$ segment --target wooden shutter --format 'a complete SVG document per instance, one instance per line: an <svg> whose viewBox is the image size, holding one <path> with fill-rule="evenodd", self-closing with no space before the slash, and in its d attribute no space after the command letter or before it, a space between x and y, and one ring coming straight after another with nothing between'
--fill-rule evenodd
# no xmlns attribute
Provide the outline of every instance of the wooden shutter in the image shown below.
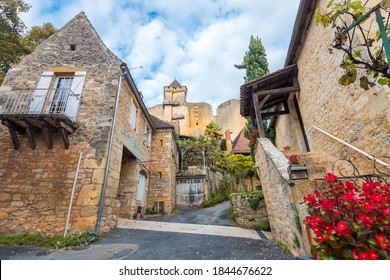
<svg viewBox="0 0 390 280"><path fill-rule="evenodd" d="M74 79L71 87L71 91L68 98L65 111L65 114L72 119L75 120L78 110L81 98L81 96L86 76L86 72L82 71L83 72L75 72Z"/></svg>
<svg viewBox="0 0 390 280"><path fill-rule="evenodd" d="M33 98L29 106L29 113L41 113L46 99L53 76L54 72L43 72L39 81L36 89L34 92Z"/></svg>

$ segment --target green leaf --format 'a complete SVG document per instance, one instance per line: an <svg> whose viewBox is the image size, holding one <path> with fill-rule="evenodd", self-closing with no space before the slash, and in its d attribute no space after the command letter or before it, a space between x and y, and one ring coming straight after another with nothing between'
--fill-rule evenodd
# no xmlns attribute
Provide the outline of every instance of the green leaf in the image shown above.
<svg viewBox="0 0 390 280"><path fill-rule="evenodd" d="M388 85L390 80L387 78L379 78L378 81L379 84L382 85Z"/></svg>
<svg viewBox="0 0 390 280"><path fill-rule="evenodd" d="M347 259L353 258L352 257L352 251L349 249L344 249L343 252L343 256Z"/></svg>

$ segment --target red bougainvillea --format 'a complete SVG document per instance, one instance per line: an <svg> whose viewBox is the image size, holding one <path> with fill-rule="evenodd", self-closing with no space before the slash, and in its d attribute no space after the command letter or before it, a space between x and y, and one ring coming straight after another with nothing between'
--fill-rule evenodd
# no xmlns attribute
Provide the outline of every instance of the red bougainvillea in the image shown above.
<svg viewBox="0 0 390 280"><path fill-rule="evenodd" d="M325 178L325 182L314 194L310 194L305 197L304 201L308 207L310 216L306 217L305 223L309 228L313 230L317 244L312 246L312 252L318 259L346 259L365 260L390 259L390 185L376 182L365 182L360 187L351 182L340 182L335 175L328 173Z"/></svg>

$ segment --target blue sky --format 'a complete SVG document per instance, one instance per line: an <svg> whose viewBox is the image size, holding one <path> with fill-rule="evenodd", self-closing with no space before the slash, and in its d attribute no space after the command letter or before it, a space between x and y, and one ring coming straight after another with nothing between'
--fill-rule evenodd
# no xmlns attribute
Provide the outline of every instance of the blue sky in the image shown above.
<svg viewBox="0 0 390 280"><path fill-rule="evenodd" d="M132 71L132 75L139 89L143 94L146 105L150 107L162 102L163 87L171 83L175 78L183 85L188 87L188 102L209 102L215 110L219 104L233 98L239 99L239 89L246 71L234 68L234 64L240 64L245 53L248 49L249 39L251 35L260 37L266 50L270 70L274 71L283 67L299 3L299 0L163 0L68 0L64 1L54 0L24 0L32 6L29 12L21 16L28 27L50 22L58 29L82 10L84 11L105 43L116 55L127 63L129 68L143 66Z"/></svg>

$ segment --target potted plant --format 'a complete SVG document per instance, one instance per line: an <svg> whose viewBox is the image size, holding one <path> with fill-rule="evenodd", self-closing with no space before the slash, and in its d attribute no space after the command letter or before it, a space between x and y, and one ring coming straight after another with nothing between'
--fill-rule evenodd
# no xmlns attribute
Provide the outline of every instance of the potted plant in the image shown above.
<svg viewBox="0 0 390 280"><path fill-rule="evenodd" d="M298 155L294 154L291 154L288 159L289 163L288 172L291 180L297 180L308 179L308 175L307 168L305 164L300 164L298 159Z"/></svg>
<svg viewBox="0 0 390 280"><path fill-rule="evenodd" d="M346 181L341 183L335 175L328 173L325 178L325 182L312 194L307 195L304 199L304 201L308 207L309 216L306 217L305 223L314 233L317 244L312 246L312 254L317 259L338 259L363 260L390 259L390 184L382 184L378 182L366 182L357 187L354 183Z"/></svg>

